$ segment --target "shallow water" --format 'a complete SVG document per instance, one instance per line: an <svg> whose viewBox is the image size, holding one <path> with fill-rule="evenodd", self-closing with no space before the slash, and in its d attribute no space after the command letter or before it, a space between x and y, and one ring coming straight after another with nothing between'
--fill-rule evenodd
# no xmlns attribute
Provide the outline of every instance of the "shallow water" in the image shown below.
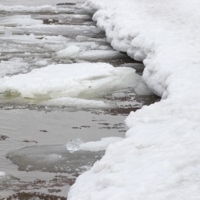
<svg viewBox="0 0 200 200"><path fill-rule="evenodd" d="M37 100L23 99L17 94L13 96L2 94L0 96L0 171L3 171L8 175L2 179L0 176L0 199L37 199L66 199L69 187L73 184L78 175L89 168L92 164L102 156L102 152L93 152L81 151L83 157L81 158L83 162L81 167L81 161L77 164L70 166L73 173L66 171L66 161L76 160L76 154L70 154L65 147L68 141L79 137L83 142L96 141L106 137L123 137L127 129L124 123L125 116L130 112L159 100L155 95L137 96L134 90L131 86L127 88L117 89L103 93L99 96L95 96L94 100L100 100L113 105L104 109L90 108L83 108L79 106L56 106L38 105ZM106 62L117 66L128 66L136 69L137 74L141 74L144 68L142 64L134 61L124 54L113 50L106 40L104 32L97 28L91 19L91 15L80 8L81 2L71 1L72 4L63 4L58 0L47 1L43 0L37 5L43 5L52 2L54 6L59 3L57 9L47 10L5 10L1 13L1 17L17 15L29 15L34 19L43 21L42 25L29 26L25 27L8 22L5 26L0 28L0 47L1 51L0 60L1 60L0 77L29 72L33 69L42 67L52 64L90 62ZM84 54L74 58L62 59L56 57L56 52L64 48L68 44L75 44L84 50ZM101 55L102 50L112 51L116 54L111 57L105 57L105 54ZM9 5L17 5L19 1L4 1L0 0L0 4ZM32 1L24 0L19 2L23 5L35 6ZM37 156L41 156L42 161L35 167ZM99 57L91 56L91 52L99 53ZM61 157L65 159L60 163L58 161ZM16 149L26 148L22 150L16 150ZM34 41L29 39L34 37ZM25 155L21 156L22 151ZM83 169L81 172L79 168Z"/></svg>

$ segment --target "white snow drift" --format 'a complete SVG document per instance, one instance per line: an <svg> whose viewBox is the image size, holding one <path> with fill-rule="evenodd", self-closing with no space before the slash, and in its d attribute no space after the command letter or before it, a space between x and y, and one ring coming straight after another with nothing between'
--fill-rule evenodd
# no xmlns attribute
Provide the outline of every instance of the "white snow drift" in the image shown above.
<svg viewBox="0 0 200 200"><path fill-rule="evenodd" d="M112 46L118 50L127 52L132 57L138 60L142 60L146 67L144 71L143 77L146 82L154 92L162 97L161 102L148 106L143 107L142 109L131 113L126 120L129 130L126 134L127 138L108 147L106 154L100 161L95 164L91 170L80 176L70 190L68 198L70 200L169 200L198 200L200 196L200 94L199 90L200 86L200 15L199 11L200 7L200 2L197 0L177 0L171 1L159 0L123 0L104 0L100 1L92 0L88 0L84 6L92 12L96 12L93 18L101 28L106 31L107 37Z"/></svg>

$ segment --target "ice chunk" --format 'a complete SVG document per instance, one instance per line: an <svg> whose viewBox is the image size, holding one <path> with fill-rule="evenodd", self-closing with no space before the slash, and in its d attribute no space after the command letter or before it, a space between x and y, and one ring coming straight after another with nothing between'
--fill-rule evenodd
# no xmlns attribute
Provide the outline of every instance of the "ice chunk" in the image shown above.
<svg viewBox="0 0 200 200"><path fill-rule="evenodd" d="M76 151L80 150L80 147L83 142L80 138L75 138L77 139L73 139L68 142L66 146L67 150L71 153L74 153L72 152Z"/></svg>
<svg viewBox="0 0 200 200"><path fill-rule="evenodd" d="M12 36L12 31L8 29L6 31L5 29L4 36L8 37Z"/></svg>
<svg viewBox="0 0 200 200"><path fill-rule="evenodd" d="M79 149L84 150L93 151L97 151L106 150L107 147L111 144L122 140L124 138L118 137L108 137L106 138L102 138L101 141L95 141L91 142L83 143L80 144Z"/></svg>
<svg viewBox="0 0 200 200"><path fill-rule="evenodd" d="M61 97L63 98L58 98L46 101L39 103L40 105L55 106L67 106L71 107L86 108L105 108L110 107L112 106L102 101L94 100L82 99L78 98L66 97Z"/></svg>
<svg viewBox="0 0 200 200"><path fill-rule="evenodd" d="M46 66L47 65L47 61L45 60L39 60L41 61L37 61L35 64L39 66Z"/></svg>
<svg viewBox="0 0 200 200"><path fill-rule="evenodd" d="M21 25L27 26L39 24L41 24L44 22L41 20L31 19L31 16L29 15L12 15L14 16L2 17L0 19L0 26L23 26Z"/></svg>
<svg viewBox="0 0 200 200"><path fill-rule="evenodd" d="M5 61L1 60L0 63L0 77L2 77L6 75L11 75L15 73L24 72L26 72L28 68L28 63L26 63L23 59L19 58L13 58L8 61Z"/></svg>
<svg viewBox="0 0 200 200"><path fill-rule="evenodd" d="M122 54L117 51L109 50L91 50L89 51L82 52L76 57L83 60L98 60L115 59L123 58L126 56Z"/></svg>
<svg viewBox="0 0 200 200"><path fill-rule="evenodd" d="M5 175L6 177L6 173L4 172L0 172L0 178L4 177Z"/></svg>
<svg viewBox="0 0 200 200"><path fill-rule="evenodd" d="M61 50L56 53L59 58L66 58L76 55L80 50L80 48L74 45L72 46L70 46L65 49Z"/></svg>
<svg viewBox="0 0 200 200"><path fill-rule="evenodd" d="M52 65L42 68L34 70L27 74L20 74L15 76L9 77L0 78L0 92L6 94L15 95L18 93L21 97L28 98L36 98L40 99L45 98L75 97L96 97L106 92L110 91L114 89L126 88L131 86L137 89L140 84L148 91L147 87L144 84L140 76L135 74L135 70L130 68L124 67L120 67L116 68L108 64L102 63L81 63L79 64L66 64Z"/></svg>

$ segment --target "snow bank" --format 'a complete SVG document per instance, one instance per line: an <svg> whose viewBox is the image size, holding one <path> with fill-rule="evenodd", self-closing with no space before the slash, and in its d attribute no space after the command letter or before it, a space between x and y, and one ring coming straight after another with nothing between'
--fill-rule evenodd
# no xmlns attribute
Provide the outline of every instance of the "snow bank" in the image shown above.
<svg viewBox="0 0 200 200"><path fill-rule="evenodd" d="M92 169L79 177L76 182L71 188L68 197L69 200L122 200L165 200L169 199L174 200L198 200L200 195L200 139L199 135L200 131L200 95L199 91L200 83L200 59L199 55L200 51L200 14L198 11L200 7L200 2L197 0L176 0L172 1L156 0L151 1L147 0L104 0L100 1L92 0L88 0L84 6L92 12L97 11L94 15L93 19L97 21L98 26L105 30L109 41L115 49L126 52L135 59L143 61L146 67L144 71L143 78L155 93L162 97L162 101L149 106L145 106L140 110L130 113L126 120L129 130L126 134L126 139L109 146L104 157L94 165Z"/></svg>
<svg viewBox="0 0 200 200"><path fill-rule="evenodd" d="M29 73L25 74L21 74L10 77L6 76L0 79L0 93L12 95L19 95L24 98L33 98L37 99L69 97L88 98L93 97L97 97L103 93L116 89L125 88L131 86L135 87L136 89L141 86L146 88L147 94L149 91L139 76L135 74L135 70L130 68L124 67L120 67L116 68L111 65L103 63L81 63L79 64L64 64L52 65L42 68L33 70ZM60 101L64 101L61 98Z"/></svg>

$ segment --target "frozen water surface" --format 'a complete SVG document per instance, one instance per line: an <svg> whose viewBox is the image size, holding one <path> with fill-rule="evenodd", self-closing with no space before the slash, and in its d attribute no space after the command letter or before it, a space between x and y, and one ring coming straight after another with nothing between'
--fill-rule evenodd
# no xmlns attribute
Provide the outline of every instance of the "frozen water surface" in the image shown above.
<svg viewBox="0 0 200 200"><path fill-rule="evenodd" d="M123 118L132 110L136 110L147 104L157 101L157 99L145 85L140 75L145 65L134 61L125 54L113 49L107 41L104 31L97 27L90 13L79 7L83 2L72 1L48 0L33 1L27 0L0 0L0 113L0 143L1 148L0 155L0 199L10 197L7 199L29 199L33 198L46 199L66 199L69 188L74 182L79 174L91 168L94 162L102 157L106 148L111 144L116 143L122 139L126 130ZM78 142L76 138L81 138Z"/></svg>

